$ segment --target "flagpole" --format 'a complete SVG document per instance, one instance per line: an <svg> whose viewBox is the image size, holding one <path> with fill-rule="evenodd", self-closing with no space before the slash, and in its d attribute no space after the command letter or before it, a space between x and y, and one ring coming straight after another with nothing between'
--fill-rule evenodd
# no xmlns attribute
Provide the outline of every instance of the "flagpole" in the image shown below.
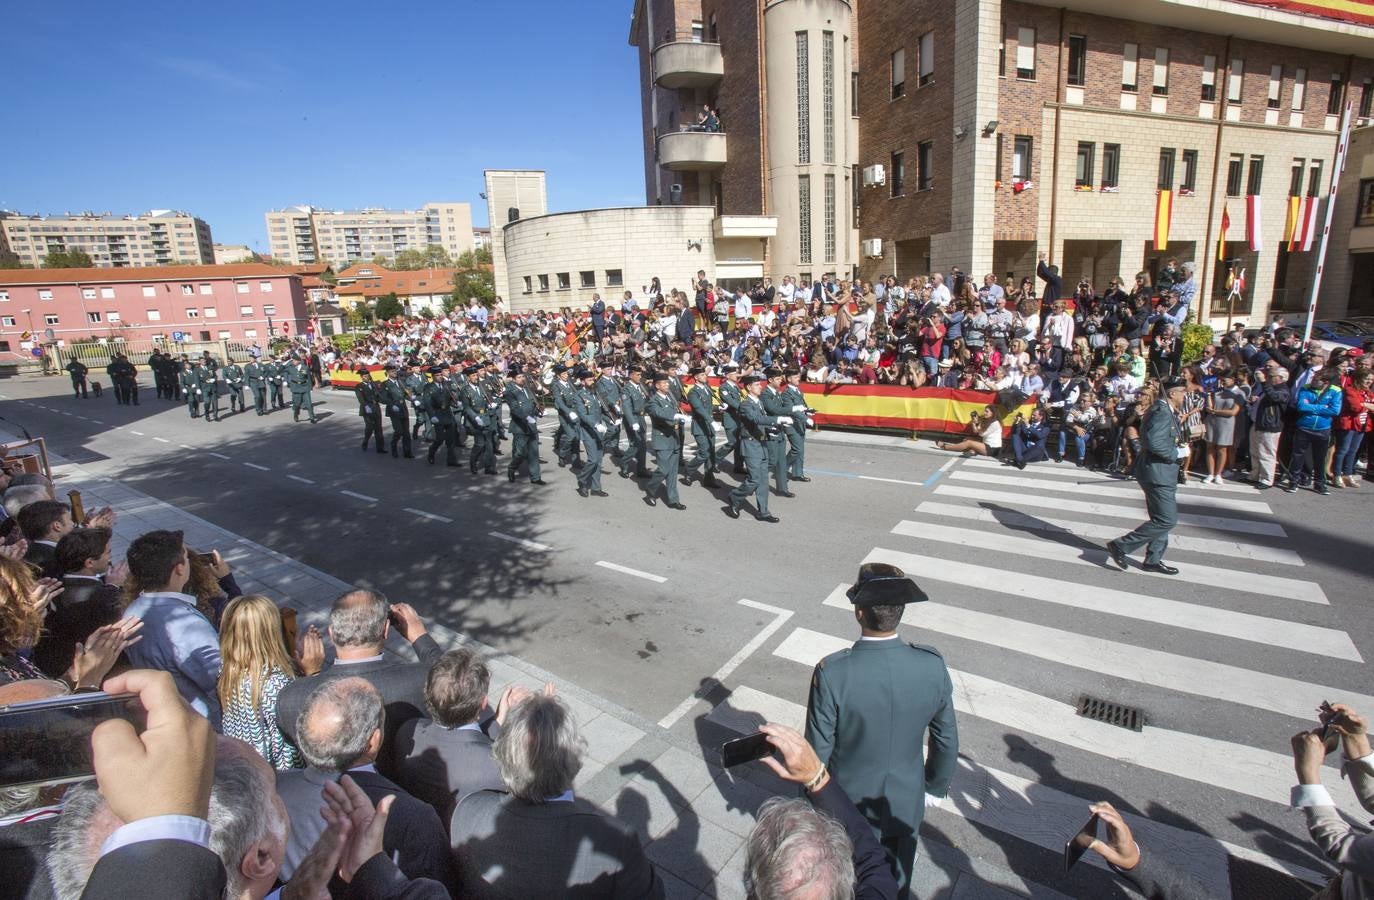
<svg viewBox="0 0 1374 900"><path fill-rule="evenodd" d="M1309 304L1303 338L1304 345L1310 340L1317 307L1319 293L1334 211L1339 179L1344 167L1349 143L1352 108L1352 101L1347 100L1343 111L1336 155L1332 170L1325 215Z"/></svg>

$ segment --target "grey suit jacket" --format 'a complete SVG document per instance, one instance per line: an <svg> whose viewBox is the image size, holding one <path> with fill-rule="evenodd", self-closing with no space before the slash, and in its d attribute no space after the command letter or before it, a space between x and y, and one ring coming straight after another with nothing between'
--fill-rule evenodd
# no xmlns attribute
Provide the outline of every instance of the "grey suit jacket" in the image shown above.
<svg viewBox="0 0 1374 900"><path fill-rule="evenodd" d="M484 791L469 796L457 805L451 825L451 842L460 874L461 897L508 898L515 900L550 897L573 898L577 900L663 898L664 886L643 850L635 831L582 799L533 804L508 795Z"/></svg>
<svg viewBox="0 0 1374 900"><path fill-rule="evenodd" d="M487 730L444 728L428 718L413 719L403 725L397 735L393 756L397 783L414 796L434 807L446 825L450 820L455 805L467 796L483 789L505 793L506 789L492 755L492 745L501 728L492 717L486 721Z"/></svg>

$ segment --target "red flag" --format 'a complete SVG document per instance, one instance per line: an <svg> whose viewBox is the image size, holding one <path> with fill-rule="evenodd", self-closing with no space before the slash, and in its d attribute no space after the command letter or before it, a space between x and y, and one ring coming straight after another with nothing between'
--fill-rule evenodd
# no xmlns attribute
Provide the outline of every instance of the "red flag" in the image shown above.
<svg viewBox="0 0 1374 900"><path fill-rule="evenodd" d="M1225 203L1224 202L1217 248L1217 260L1220 262L1225 260L1226 254L1226 247L1227 233L1230 226L1229 214Z"/></svg>
<svg viewBox="0 0 1374 900"><path fill-rule="evenodd" d="M1253 252L1257 252L1261 249L1263 240L1261 230L1262 208L1260 195L1251 194L1246 197L1247 216L1246 227L1246 237L1249 249Z"/></svg>
<svg viewBox="0 0 1374 900"><path fill-rule="evenodd" d="M1300 235L1297 241L1297 249L1304 252L1312 249L1315 234L1319 227L1317 221L1317 210L1320 200L1310 196L1306 198L1299 228Z"/></svg>

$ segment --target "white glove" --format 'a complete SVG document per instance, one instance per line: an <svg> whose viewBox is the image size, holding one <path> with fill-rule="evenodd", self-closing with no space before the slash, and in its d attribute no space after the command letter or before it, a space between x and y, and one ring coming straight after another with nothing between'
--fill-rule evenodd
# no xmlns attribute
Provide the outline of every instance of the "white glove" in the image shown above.
<svg viewBox="0 0 1374 900"><path fill-rule="evenodd" d="M482 416L478 416L474 418L476 423L479 427L486 427L486 418Z"/></svg>
<svg viewBox="0 0 1374 900"><path fill-rule="evenodd" d="M532 425L537 425L537 417L529 416L525 418L527 422Z"/></svg>
<svg viewBox="0 0 1374 900"><path fill-rule="evenodd" d="M814 418L808 417L806 419L806 426L809 428L815 428L815 422Z"/></svg>
<svg viewBox="0 0 1374 900"><path fill-rule="evenodd" d="M806 411L806 407L803 403L798 405L794 405L790 410L794 413L803 413Z"/></svg>
<svg viewBox="0 0 1374 900"><path fill-rule="evenodd" d="M689 415L681 413L674 414L674 419L686 425L690 425L692 420Z"/></svg>
<svg viewBox="0 0 1374 900"><path fill-rule="evenodd" d="M430 419L431 423L436 424L438 424L439 420L437 416L431 416Z"/></svg>
<svg viewBox="0 0 1374 900"><path fill-rule="evenodd" d="M631 423L630 427L634 432L638 433L640 430L640 425Z"/></svg>
<svg viewBox="0 0 1374 900"><path fill-rule="evenodd" d="M595 431L599 434L604 435L607 430L605 424L597 423L594 427Z"/></svg>
<svg viewBox="0 0 1374 900"><path fill-rule="evenodd" d="M576 422L580 420L577 414L571 412L568 414L571 421Z"/></svg>
<svg viewBox="0 0 1374 900"><path fill-rule="evenodd" d="M785 426L793 424L793 420L788 416L776 416L776 423L779 425L783 425Z"/></svg>
<svg viewBox="0 0 1374 900"><path fill-rule="evenodd" d="M197 388L195 391L196 394L199 395L202 393L201 389Z"/></svg>
<svg viewBox="0 0 1374 900"><path fill-rule="evenodd" d="M373 411L371 405L364 405L364 412L369 415L371 415Z"/></svg>

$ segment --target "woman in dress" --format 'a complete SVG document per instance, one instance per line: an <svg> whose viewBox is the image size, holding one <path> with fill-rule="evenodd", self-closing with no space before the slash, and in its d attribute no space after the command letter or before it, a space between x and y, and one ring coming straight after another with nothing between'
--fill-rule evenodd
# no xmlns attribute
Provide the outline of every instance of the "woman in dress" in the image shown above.
<svg viewBox="0 0 1374 900"><path fill-rule="evenodd" d="M1245 398L1243 392L1238 389L1234 373L1227 371L1220 374L1218 388L1208 395L1205 408L1205 430L1207 475L1203 479L1203 484L1221 484L1223 475L1228 467L1235 438L1236 417L1244 408Z"/></svg>

